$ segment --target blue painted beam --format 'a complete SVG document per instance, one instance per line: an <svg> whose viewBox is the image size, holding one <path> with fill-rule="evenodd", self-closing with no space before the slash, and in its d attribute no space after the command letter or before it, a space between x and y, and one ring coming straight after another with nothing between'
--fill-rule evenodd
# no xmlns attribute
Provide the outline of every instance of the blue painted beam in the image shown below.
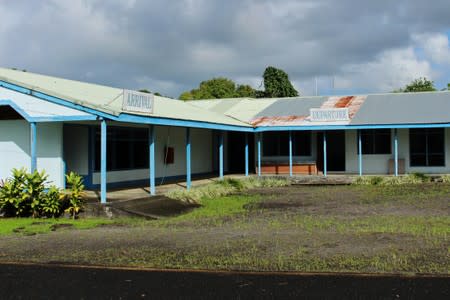
<svg viewBox="0 0 450 300"><path fill-rule="evenodd" d="M101 175L101 203L104 204L107 202L107 127L106 120L103 119L101 122L101 147L100 151L101 161L101 167L100 165L101 172L100 177Z"/></svg>
<svg viewBox="0 0 450 300"><path fill-rule="evenodd" d="M394 129L394 175L397 176L398 176L398 168L399 170L398 163L398 134L397 129Z"/></svg>
<svg viewBox="0 0 450 300"><path fill-rule="evenodd" d="M149 130L149 159L150 179L150 192L151 196L156 194L155 179L155 132L154 125L150 125Z"/></svg>
<svg viewBox="0 0 450 300"><path fill-rule="evenodd" d="M291 178L293 175L293 161L292 141L292 131L289 131L289 174Z"/></svg>
<svg viewBox="0 0 450 300"><path fill-rule="evenodd" d="M323 135L323 174L326 178L327 174L327 144L326 133L324 130Z"/></svg>
<svg viewBox="0 0 450 300"><path fill-rule="evenodd" d="M191 150L190 131L190 127L186 128L186 186L188 190L191 188Z"/></svg>
<svg viewBox="0 0 450 300"><path fill-rule="evenodd" d="M261 140L262 134L260 133L258 133L256 134L257 138L257 158L258 172L258 176L261 176Z"/></svg>
<svg viewBox="0 0 450 300"><path fill-rule="evenodd" d="M326 125L304 126L270 126L256 127L253 132L278 131L290 131L288 130L297 131L311 131L334 130L345 130L368 129L392 129L396 128L398 129L421 128L446 128L450 127L450 123L437 123L433 124L382 124L360 125Z"/></svg>
<svg viewBox="0 0 450 300"><path fill-rule="evenodd" d="M223 148L223 143L224 139L223 135L224 135L223 131L220 131L219 134L219 175L220 179L223 179L224 173L224 165Z"/></svg>
<svg viewBox="0 0 450 300"><path fill-rule="evenodd" d="M31 172L33 172L37 170L37 131L36 124L37 123L34 122L30 123L30 152L31 158Z"/></svg>
<svg viewBox="0 0 450 300"><path fill-rule="evenodd" d="M248 133L245 133L245 176L249 176L249 154L248 137Z"/></svg>
<svg viewBox="0 0 450 300"><path fill-rule="evenodd" d="M359 176L362 176L362 143L361 134L361 130L358 130L358 152L359 170Z"/></svg>

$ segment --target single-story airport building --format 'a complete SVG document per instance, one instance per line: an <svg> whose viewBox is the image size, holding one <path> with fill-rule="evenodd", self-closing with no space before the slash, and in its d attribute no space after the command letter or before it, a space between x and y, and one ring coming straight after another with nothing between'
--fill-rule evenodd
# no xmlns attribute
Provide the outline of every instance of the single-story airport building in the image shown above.
<svg viewBox="0 0 450 300"><path fill-rule="evenodd" d="M349 96L328 96L263 99L242 98L236 99L181 101L149 94L8 69L0 69L0 180L9 177L12 169L24 167L30 170L45 170L54 185L65 187L64 175L71 170L82 175L88 189L100 189L102 202L106 202L108 188L142 185L150 185L150 191L154 195L156 185L169 180L185 178L189 189L192 176L221 176L225 173L246 174L326 175L331 173L344 174L400 174L414 172L442 174L450 172L450 92L402 93Z"/></svg>

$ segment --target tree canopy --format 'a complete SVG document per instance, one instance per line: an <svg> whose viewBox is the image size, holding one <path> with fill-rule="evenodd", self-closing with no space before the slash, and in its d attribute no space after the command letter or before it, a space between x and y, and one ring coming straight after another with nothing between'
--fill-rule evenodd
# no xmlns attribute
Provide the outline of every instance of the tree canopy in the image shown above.
<svg viewBox="0 0 450 300"><path fill-rule="evenodd" d="M293 97L300 96L298 92L293 86L290 81L287 73L280 69L270 66L265 69L263 76L265 89L264 93L264 97L272 98L279 97Z"/></svg>
<svg viewBox="0 0 450 300"><path fill-rule="evenodd" d="M295 97L299 95L298 91L293 86L289 80L288 74L282 70L271 66L270 66L265 69L263 76L265 90L256 90L249 85L239 85L230 79L222 77L213 78L200 83L199 87L182 93L178 99L185 100L210 99L236 98L243 97L260 98L269 97L267 98L284 97Z"/></svg>
<svg viewBox="0 0 450 300"><path fill-rule="evenodd" d="M198 88L183 92L179 97L179 99L184 100L212 99L234 98L239 97L255 97L255 90L251 86L247 85L238 85L233 81L227 78L222 77L219 77L201 82Z"/></svg>
<svg viewBox="0 0 450 300"><path fill-rule="evenodd" d="M419 78L414 80L410 83L405 86L405 87L395 91L396 92L410 93L411 92L420 92L435 91L437 90L434 85L434 82L424 77L423 78Z"/></svg>
<svg viewBox="0 0 450 300"><path fill-rule="evenodd" d="M137 91L140 91L138 92L147 93L152 93L151 91L147 89L141 89ZM161 96L161 94L157 92L153 93L153 94L157 96Z"/></svg>

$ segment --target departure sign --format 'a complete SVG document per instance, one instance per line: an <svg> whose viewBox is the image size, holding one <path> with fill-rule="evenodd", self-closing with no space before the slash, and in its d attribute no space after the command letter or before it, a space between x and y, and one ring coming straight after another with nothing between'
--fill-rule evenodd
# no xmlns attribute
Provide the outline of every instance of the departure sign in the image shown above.
<svg viewBox="0 0 450 300"><path fill-rule="evenodd" d="M123 103L122 108L124 111L137 112L149 113L153 113L153 109L154 101L153 94L145 93L129 90L124 90L123 95Z"/></svg>
<svg viewBox="0 0 450 300"><path fill-rule="evenodd" d="M325 108L323 109L310 109L310 120L313 122L321 122L342 121L349 121L349 113L348 108Z"/></svg>

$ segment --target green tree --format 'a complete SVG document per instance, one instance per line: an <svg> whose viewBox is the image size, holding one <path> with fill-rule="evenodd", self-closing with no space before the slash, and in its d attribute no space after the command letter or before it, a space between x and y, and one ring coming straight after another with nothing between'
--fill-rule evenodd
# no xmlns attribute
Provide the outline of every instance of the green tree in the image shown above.
<svg viewBox="0 0 450 300"><path fill-rule="evenodd" d="M212 99L234 98L239 97L254 97L256 91L248 85L236 85L232 80L222 77L218 77L212 79L201 82L198 88L183 92L179 97L179 99L184 100Z"/></svg>
<svg viewBox="0 0 450 300"><path fill-rule="evenodd" d="M265 90L263 95L270 98L281 97L293 97L300 96L298 92L293 86L290 81L287 73L280 69L270 66L265 69L263 76Z"/></svg>
<svg viewBox="0 0 450 300"><path fill-rule="evenodd" d="M396 91L405 93L414 92L419 92L436 91L436 89L433 81L426 79L428 78L422 77L424 78L419 78L414 80L410 83L405 86L405 88Z"/></svg>
<svg viewBox="0 0 450 300"><path fill-rule="evenodd" d="M236 90L237 97L249 97L253 98L256 97L256 90L254 89L249 85L238 85L238 88L237 86Z"/></svg>
<svg viewBox="0 0 450 300"><path fill-rule="evenodd" d="M141 89L137 91L140 91L138 92L147 93L153 93L147 89ZM154 94L154 95L158 96L162 96L160 93L156 92L152 94Z"/></svg>

